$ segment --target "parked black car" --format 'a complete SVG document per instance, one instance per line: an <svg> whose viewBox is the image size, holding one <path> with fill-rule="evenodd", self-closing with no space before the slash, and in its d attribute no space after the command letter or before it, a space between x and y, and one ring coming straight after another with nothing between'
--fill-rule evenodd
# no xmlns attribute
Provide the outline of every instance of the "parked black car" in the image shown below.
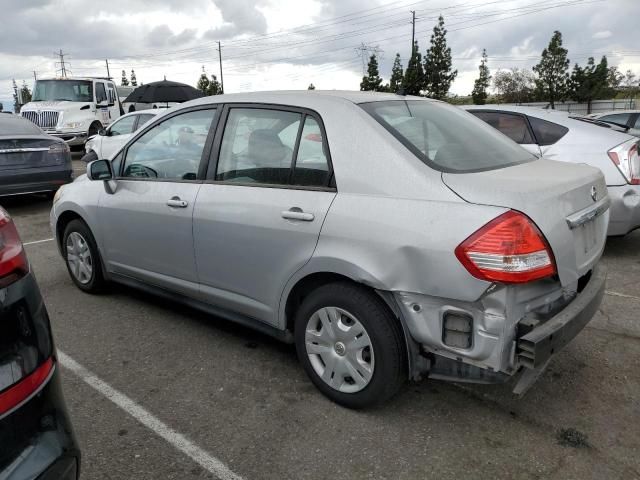
<svg viewBox="0 0 640 480"><path fill-rule="evenodd" d="M42 192L54 192L62 185L72 181L72 166L69 146L62 140L46 134L37 126L31 122L17 115L1 115L0 120L0 196L7 195Z"/></svg>
<svg viewBox="0 0 640 480"><path fill-rule="evenodd" d="M80 454L65 405L61 389L59 368L46 309L14 224L6 211L0 207L0 479L7 480L77 480L79 472Z"/></svg>

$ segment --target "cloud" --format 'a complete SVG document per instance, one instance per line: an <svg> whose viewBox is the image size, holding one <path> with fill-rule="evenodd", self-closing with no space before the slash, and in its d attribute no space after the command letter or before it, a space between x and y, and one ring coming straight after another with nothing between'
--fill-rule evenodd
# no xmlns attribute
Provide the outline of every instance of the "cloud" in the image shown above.
<svg viewBox="0 0 640 480"><path fill-rule="evenodd" d="M592 37L594 39L599 39L597 40L603 39L607 39L613 36L612 32L608 30L604 30L606 31L600 31L593 34Z"/></svg>

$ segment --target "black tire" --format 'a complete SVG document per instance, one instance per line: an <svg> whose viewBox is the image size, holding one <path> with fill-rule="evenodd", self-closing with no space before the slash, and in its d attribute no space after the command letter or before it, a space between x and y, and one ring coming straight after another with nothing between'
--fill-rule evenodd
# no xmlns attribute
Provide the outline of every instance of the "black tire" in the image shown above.
<svg viewBox="0 0 640 480"><path fill-rule="evenodd" d="M107 283L104 277L100 255L94 238L88 226L81 219L73 219L66 227L63 234L62 243L62 248L63 256L67 269L72 280L79 289L88 293L99 293L105 290ZM70 235L75 232L79 234L86 242L91 258L91 262L92 268L90 278L86 281L80 281L73 272L68 259L67 244Z"/></svg>
<svg viewBox="0 0 640 480"><path fill-rule="evenodd" d="M337 282L320 287L305 298L295 315L295 341L298 357L311 381L326 396L335 402L348 408L359 409L369 407L387 400L397 393L407 380L407 357L405 343L399 320L392 314L382 299L373 292L363 286L347 282ZM308 323L314 313L325 307L336 307L348 312L355 317L364 327L371 341L375 358L373 373L367 385L362 389L354 393L341 392L327 384L314 369L306 350L305 336Z"/></svg>
<svg viewBox="0 0 640 480"><path fill-rule="evenodd" d="M102 127L102 126L99 122L95 122L91 124L89 129L88 132L88 137L94 136L98 134L98 132Z"/></svg>
<svg viewBox="0 0 640 480"><path fill-rule="evenodd" d="M95 151L91 150L86 153L85 153L81 159L82 162L88 163L99 159Z"/></svg>

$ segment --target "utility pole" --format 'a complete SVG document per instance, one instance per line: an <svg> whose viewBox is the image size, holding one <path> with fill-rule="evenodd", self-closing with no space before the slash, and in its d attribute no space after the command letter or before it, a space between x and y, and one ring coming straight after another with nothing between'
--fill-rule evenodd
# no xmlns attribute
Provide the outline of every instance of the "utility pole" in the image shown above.
<svg viewBox="0 0 640 480"><path fill-rule="evenodd" d="M106 67L107 71L107 75L108 79L111 79L108 60L109 59L105 59Z"/></svg>
<svg viewBox="0 0 640 480"><path fill-rule="evenodd" d="M33 71L34 81L38 80L37 79L37 74L35 70Z"/></svg>
<svg viewBox="0 0 640 480"><path fill-rule="evenodd" d="M223 95L224 93L224 88L223 75L222 64L221 49L221 45L219 40L218 43L218 47L219 59L220 73L220 77L221 89Z"/></svg>
<svg viewBox="0 0 640 480"><path fill-rule="evenodd" d="M412 30L411 51L411 57L409 58L413 58L415 51L415 21L416 19L415 14L415 10L411 10L412 16Z"/></svg>

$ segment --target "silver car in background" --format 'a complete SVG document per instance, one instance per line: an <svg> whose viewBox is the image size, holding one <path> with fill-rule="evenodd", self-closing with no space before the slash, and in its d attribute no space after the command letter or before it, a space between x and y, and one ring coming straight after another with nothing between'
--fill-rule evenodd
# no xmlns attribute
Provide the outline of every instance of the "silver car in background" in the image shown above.
<svg viewBox="0 0 640 480"><path fill-rule="evenodd" d="M589 117L600 121L623 127L627 133L636 137L640 137L640 110L613 110L611 111L594 113L589 115Z"/></svg>
<svg viewBox="0 0 640 480"><path fill-rule="evenodd" d="M361 92L309 92L305 91L223 95L194 100L164 113L142 128L113 159L89 163L87 174L57 193L51 213L51 226L73 282L84 292L99 291L109 280L158 294L253 328L295 344L302 365L316 387L335 402L358 409L390 398L406 380L427 376L473 382L504 382L521 372L515 391L524 392L554 355L582 330L600 305L606 277L598 262L605 246L609 201L603 173L593 167L539 159L461 109L423 98Z"/></svg>
<svg viewBox="0 0 640 480"><path fill-rule="evenodd" d="M506 105L480 105L463 107L468 111L503 133L529 151L543 158L590 165L596 167L603 172L611 200L610 222L607 235L615 236L624 235L640 227L640 167L639 142L637 138L604 126L595 125L588 119L570 116L567 112Z"/></svg>

